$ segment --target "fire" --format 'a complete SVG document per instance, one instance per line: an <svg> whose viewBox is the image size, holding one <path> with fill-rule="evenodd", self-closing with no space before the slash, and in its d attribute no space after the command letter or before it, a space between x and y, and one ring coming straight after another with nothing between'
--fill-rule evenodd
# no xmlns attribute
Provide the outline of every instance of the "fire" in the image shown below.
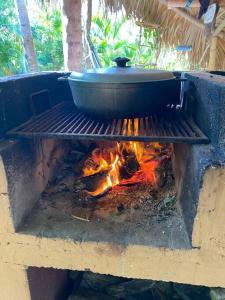
<svg viewBox="0 0 225 300"><path fill-rule="evenodd" d="M88 191L89 194L94 197L102 194L114 187L120 185L128 185L143 182L149 183L153 188L156 188L159 180L159 169L165 169L166 162L170 159L172 151L171 145L164 145L156 142L152 143L130 142L117 142L112 145L99 144L92 152L90 157L85 161L83 171L83 176L89 176L105 172L106 175L103 181L97 187L94 191Z"/></svg>

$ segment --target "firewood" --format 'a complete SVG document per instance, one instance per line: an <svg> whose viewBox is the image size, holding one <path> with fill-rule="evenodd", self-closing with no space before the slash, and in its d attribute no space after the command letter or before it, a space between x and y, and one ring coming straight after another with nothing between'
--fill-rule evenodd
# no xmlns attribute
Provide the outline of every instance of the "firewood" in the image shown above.
<svg viewBox="0 0 225 300"><path fill-rule="evenodd" d="M132 154L127 157L124 163L120 168L120 178L123 179L128 179L132 177L135 173L136 172L138 171L139 167L140 167L136 157L134 154Z"/></svg>
<svg viewBox="0 0 225 300"><path fill-rule="evenodd" d="M100 172L99 173L84 177L80 178L81 182L85 185L85 189L90 192L95 191L101 184L105 182L106 177L108 173L108 170Z"/></svg>

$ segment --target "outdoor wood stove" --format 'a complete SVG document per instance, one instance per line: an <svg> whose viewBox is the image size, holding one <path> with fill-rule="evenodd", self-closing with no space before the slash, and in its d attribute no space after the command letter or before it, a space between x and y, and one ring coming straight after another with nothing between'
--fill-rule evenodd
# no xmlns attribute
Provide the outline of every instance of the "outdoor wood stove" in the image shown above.
<svg viewBox="0 0 225 300"><path fill-rule="evenodd" d="M182 112L170 107L166 113L141 118L118 120L99 120L93 119L77 111L73 103L69 88L56 80L63 73L44 73L44 74L20 76L0 81L1 97L1 173L4 177L5 189L0 190L0 195L8 200L4 210L9 219L1 215L4 230L17 238L17 242L23 245L14 258L6 256L5 261L14 262L29 266L48 266L71 269L90 269L96 272L129 277L148 278L200 284L224 286L224 280L193 272L189 275L185 272L181 274L177 267L183 264L191 269L199 263L201 270L209 268L209 262L202 262L201 249L218 247L217 238L213 246L206 243L202 235L210 226L204 215L205 200L200 199L207 188L203 183L212 171L219 178L224 176L224 123L223 118L225 94L225 80L220 76L202 73L185 74L188 80L185 84L185 104ZM35 259L31 254L24 258L22 252L29 248L41 257ZM166 264L172 265L177 259L176 271L166 272ZM162 258L165 265L158 271L156 265ZM153 270L145 269L144 265L150 259ZM3 244L3 253L9 246L6 238ZM117 259L122 259L121 265L114 269L113 264L117 264ZM219 249L220 264L225 265L221 257L223 250ZM212 182L214 189L212 193L217 193L217 184ZM129 251L133 252L131 257L126 256ZM141 255L142 264L138 267ZM207 223L203 229L203 222ZM199 214L203 211L203 217ZM59 258L53 258L59 254Z"/></svg>

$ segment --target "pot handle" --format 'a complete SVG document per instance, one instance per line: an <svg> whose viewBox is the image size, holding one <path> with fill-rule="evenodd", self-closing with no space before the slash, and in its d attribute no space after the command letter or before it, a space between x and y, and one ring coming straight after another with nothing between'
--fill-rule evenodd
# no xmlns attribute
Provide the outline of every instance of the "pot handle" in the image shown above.
<svg viewBox="0 0 225 300"><path fill-rule="evenodd" d="M58 77L57 80L60 81L68 81L68 79L69 75L65 75L67 76Z"/></svg>
<svg viewBox="0 0 225 300"><path fill-rule="evenodd" d="M116 62L118 68L119 67L123 67L124 68L129 66L125 66L127 65L125 64L131 60L125 57L118 57L112 60L115 62Z"/></svg>

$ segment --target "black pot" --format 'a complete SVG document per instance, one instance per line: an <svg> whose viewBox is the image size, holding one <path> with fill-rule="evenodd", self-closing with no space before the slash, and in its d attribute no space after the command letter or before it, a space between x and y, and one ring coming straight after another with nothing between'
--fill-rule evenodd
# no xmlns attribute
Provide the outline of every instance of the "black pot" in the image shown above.
<svg viewBox="0 0 225 300"><path fill-rule="evenodd" d="M98 118L104 118L108 119L115 118L123 118L147 116L153 113L165 110L167 106L172 104L177 105L180 100L180 80L175 77L172 72L157 70L148 70L129 67L125 65L129 60L124 57L115 59L117 66L106 69L93 69L82 72L72 72L68 79L75 104L79 110L92 116Z"/></svg>

